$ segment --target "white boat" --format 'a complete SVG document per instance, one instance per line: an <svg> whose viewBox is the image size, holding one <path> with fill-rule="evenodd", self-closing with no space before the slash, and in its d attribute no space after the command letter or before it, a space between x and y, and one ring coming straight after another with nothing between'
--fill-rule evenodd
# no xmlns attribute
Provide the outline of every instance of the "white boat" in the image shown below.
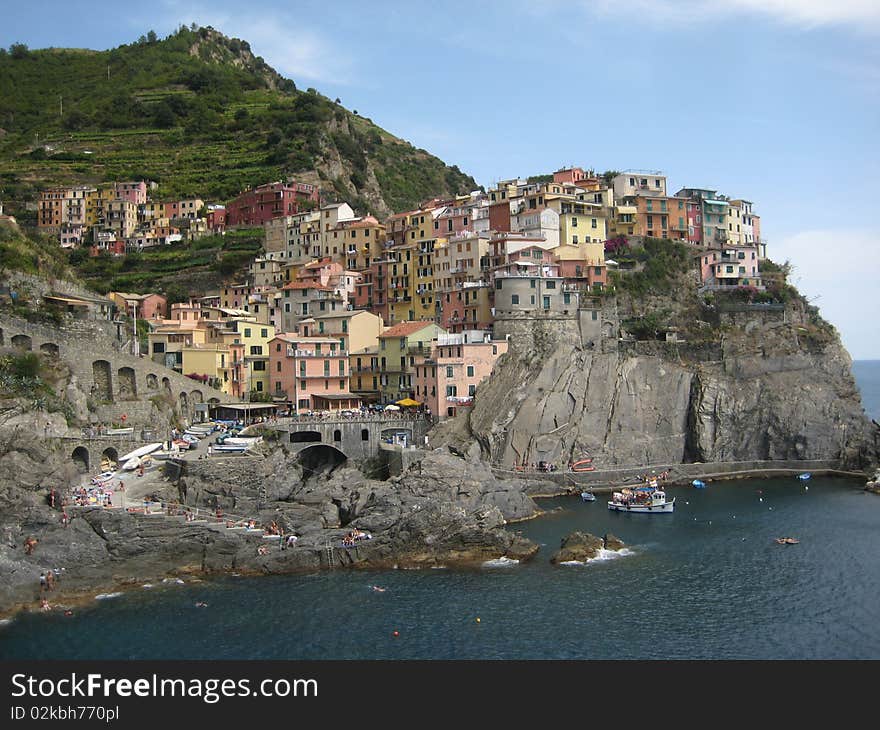
<svg viewBox="0 0 880 730"><path fill-rule="evenodd" d="M246 438L238 437L229 437L224 440L222 445L233 445L250 447L263 441L263 436L251 437Z"/></svg>
<svg viewBox="0 0 880 730"><path fill-rule="evenodd" d="M123 463L121 468L127 471L131 471L138 468L141 464L141 458L136 456L127 460Z"/></svg>
<svg viewBox="0 0 880 730"><path fill-rule="evenodd" d="M163 444L160 442L158 443L152 443L138 448L127 454L120 456L118 461L123 464L129 460L136 457L142 457L153 453L162 448Z"/></svg>
<svg viewBox="0 0 880 730"><path fill-rule="evenodd" d="M622 491L613 493L612 500L608 502L608 509L614 511L644 513L673 513L675 498L668 501L664 491L652 486L646 486L633 489L623 489Z"/></svg>
<svg viewBox="0 0 880 730"><path fill-rule="evenodd" d="M581 493L581 497L584 502L591 502L596 501L595 495L591 492L586 491Z"/></svg>
<svg viewBox="0 0 880 730"><path fill-rule="evenodd" d="M184 436L190 436L194 437L198 439L202 439L206 438L209 434L209 432L203 430L191 429L186 429L184 432Z"/></svg>
<svg viewBox="0 0 880 730"><path fill-rule="evenodd" d="M250 446L246 445L230 445L222 444L220 445L214 445L211 447L213 452L243 453L251 448Z"/></svg>

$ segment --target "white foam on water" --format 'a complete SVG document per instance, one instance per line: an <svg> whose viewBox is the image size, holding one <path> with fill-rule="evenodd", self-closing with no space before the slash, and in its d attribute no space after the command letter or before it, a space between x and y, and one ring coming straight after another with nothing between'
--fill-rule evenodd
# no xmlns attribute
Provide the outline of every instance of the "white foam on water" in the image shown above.
<svg viewBox="0 0 880 730"><path fill-rule="evenodd" d="M520 561L516 559L511 559L503 556L499 558L488 560L482 563L482 567L488 568L503 567L511 567L517 565Z"/></svg>
<svg viewBox="0 0 880 730"><path fill-rule="evenodd" d="M102 600L114 598L121 596L124 593L120 592L113 592L109 593L104 593L96 595L95 598L97 600Z"/></svg>
<svg viewBox="0 0 880 730"><path fill-rule="evenodd" d="M434 565L436 566L431 566L431 569L436 570L444 570L448 569L447 566L443 565Z"/></svg>
<svg viewBox="0 0 880 730"><path fill-rule="evenodd" d="M636 554L630 549L625 547L617 551L600 548L596 556L585 561L563 561L558 565L567 566L584 566L593 563L600 562L604 562Z"/></svg>

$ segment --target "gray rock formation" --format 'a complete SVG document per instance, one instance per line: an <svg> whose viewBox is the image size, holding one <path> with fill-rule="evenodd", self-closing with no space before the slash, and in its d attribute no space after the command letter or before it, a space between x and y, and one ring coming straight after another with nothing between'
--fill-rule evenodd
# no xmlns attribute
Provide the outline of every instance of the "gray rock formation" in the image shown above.
<svg viewBox="0 0 880 730"><path fill-rule="evenodd" d="M598 556L600 551L604 546L603 539L592 534L576 531L563 538L559 550L551 557L550 562L554 564L559 564L569 562L585 562Z"/></svg>
<svg viewBox="0 0 880 730"><path fill-rule="evenodd" d="M505 467L544 460L562 466L588 454L599 467L695 462L755 461L781 459L835 459L848 468L863 468L877 459L876 430L865 416L850 369L851 361L835 334L817 342L801 311L786 311L786 321L764 321L759 312L744 324L728 324L715 330L718 342L673 343L624 341L616 338L584 339L575 319L499 323L500 331L511 335L511 350L500 361L491 380L481 387L468 423L470 438L479 441L488 460ZM468 439L460 434L451 436L450 443Z"/></svg>

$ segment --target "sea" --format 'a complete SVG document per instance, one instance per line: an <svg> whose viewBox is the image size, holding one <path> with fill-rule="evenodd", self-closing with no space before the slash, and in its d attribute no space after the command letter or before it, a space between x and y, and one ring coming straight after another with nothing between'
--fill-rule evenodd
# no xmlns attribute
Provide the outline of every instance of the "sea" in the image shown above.
<svg viewBox="0 0 880 730"><path fill-rule="evenodd" d="M602 497L588 504L573 496L540 501L546 516L510 527L542 545L538 555L529 562L496 561L474 570L423 569L374 572L333 571L307 575L252 578L229 576L202 582L159 584L104 597L66 617L60 613L21 615L0 627L0 659L880 659L880 497L863 492L861 479L793 478L708 483L707 488L671 487L677 505L673 514L644 515L609 512ZM628 546L584 564L554 566L548 561L563 536L575 530L616 535ZM880 361L858 361L853 367L867 414L880 421ZM775 537L797 536L799 545L778 545Z"/></svg>

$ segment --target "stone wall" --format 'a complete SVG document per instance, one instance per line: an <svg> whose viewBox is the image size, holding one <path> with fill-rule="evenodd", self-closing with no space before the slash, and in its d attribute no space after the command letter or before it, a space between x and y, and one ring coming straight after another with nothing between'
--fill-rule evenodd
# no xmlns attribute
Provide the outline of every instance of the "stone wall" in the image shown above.
<svg viewBox="0 0 880 730"><path fill-rule="evenodd" d="M12 347L14 337L20 345L19 349L48 352L62 360L71 371L72 386L88 396L93 422L116 422L122 413L127 413L127 425L147 425L153 421L156 409L150 399L165 394L170 395L181 418L195 420L195 404L215 399L219 402L232 402L229 396L188 378L148 359L135 357L121 350L121 343L113 337L102 323L93 321L67 321L61 329L31 322L0 312L0 347Z"/></svg>

